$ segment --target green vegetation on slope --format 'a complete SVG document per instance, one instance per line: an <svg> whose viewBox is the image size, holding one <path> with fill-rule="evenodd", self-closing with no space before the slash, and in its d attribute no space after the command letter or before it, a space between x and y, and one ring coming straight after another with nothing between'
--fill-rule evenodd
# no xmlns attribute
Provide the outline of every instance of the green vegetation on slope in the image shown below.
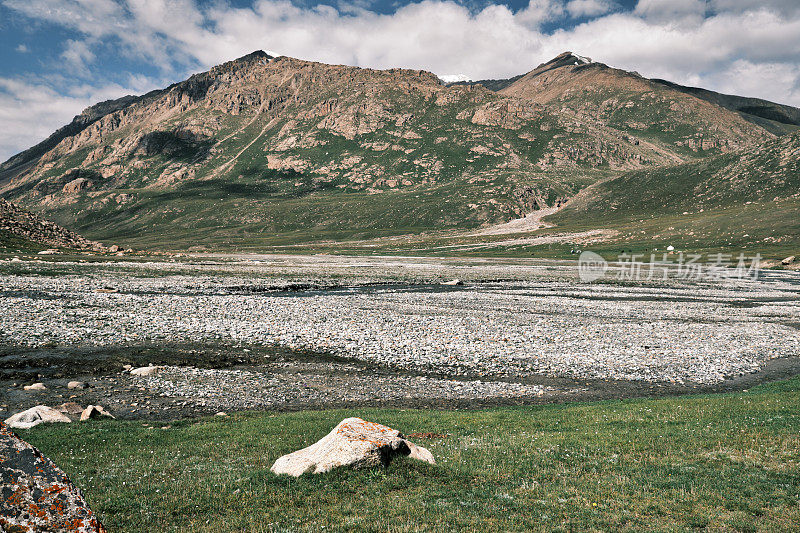
<svg viewBox="0 0 800 533"><path fill-rule="evenodd" d="M436 411L364 409L292 413L240 413L231 417L164 423L120 422L41 426L19 433L60 465L82 489L111 531L273 531L318 530L413 531L569 531L573 530L670 531L700 528L743 531L796 529L800 521L800 378L762 386L745 393L465 411ZM318 440L345 416L359 416L409 432L433 432L448 435L444 439L418 441L435 453L437 466L399 460L386 469L347 471L292 479L273 475L268 469L277 457Z"/></svg>
<svg viewBox="0 0 800 533"><path fill-rule="evenodd" d="M582 231L599 228L618 231L617 236L591 248L603 251L626 249L641 252L670 244L685 250L724 252L741 251L772 253L779 257L796 253L800 240L800 133L794 133L769 142L755 149L721 155L697 162L646 171L633 171L586 188L564 208L546 219L558 226L551 231Z"/></svg>

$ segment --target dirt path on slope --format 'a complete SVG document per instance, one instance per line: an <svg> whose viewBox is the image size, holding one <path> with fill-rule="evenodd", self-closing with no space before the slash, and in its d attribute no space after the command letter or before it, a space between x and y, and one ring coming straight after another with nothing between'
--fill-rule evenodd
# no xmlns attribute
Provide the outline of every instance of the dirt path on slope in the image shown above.
<svg viewBox="0 0 800 533"><path fill-rule="evenodd" d="M557 212L560 207L549 207L534 211L521 218L512 220L505 223L497 224L469 234L466 236L477 236L500 235L529 232L544 228L554 227L552 225L542 221L543 218Z"/></svg>

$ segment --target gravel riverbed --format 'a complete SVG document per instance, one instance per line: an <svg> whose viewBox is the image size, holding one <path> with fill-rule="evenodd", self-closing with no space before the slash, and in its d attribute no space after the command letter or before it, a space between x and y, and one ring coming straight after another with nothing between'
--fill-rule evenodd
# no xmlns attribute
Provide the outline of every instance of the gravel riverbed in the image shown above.
<svg viewBox="0 0 800 533"><path fill-rule="evenodd" d="M584 380L620 380L637 382L714 385L730 378L759 371L771 360L800 355L800 286L797 273L770 273L757 281L732 279L709 281L668 280L661 283L577 283L574 264L556 262L410 259L297 258L293 269L291 259L266 257L177 263L58 264L29 263L6 265L0 278L0 344L25 350L51 346L112 347L167 343L215 343L269 347L335 355L342 359L410 373L411 377L393 376L385 382L351 372L346 382L306 380L321 402L327 401L321 391L350 387L352 400L405 398L404 390L429 391L429 397L473 398L542 396L556 391L537 385L510 382L532 376ZM212 408L286 405L281 399L250 396L235 383L252 383L252 390L289 390L294 385L290 375L260 373L258 369L209 369L171 365L141 385L156 395L202 399ZM465 280L462 286L441 284L455 277ZM437 375L419 387L421 375ZM223 399L219 390L237 390ZM331 402L343 399L332 392Z"/></svg>

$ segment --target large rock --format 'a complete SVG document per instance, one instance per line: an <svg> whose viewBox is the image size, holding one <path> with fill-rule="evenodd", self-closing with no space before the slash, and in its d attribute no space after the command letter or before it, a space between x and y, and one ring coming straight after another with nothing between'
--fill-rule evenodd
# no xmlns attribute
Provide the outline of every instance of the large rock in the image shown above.
<svg viewBox="0 0 800 533"><path fill-rule="evenodd" d="M58 422L69 423L72 421L61 412L55 409L43 405L39 405L29 409L13 415L5 420L5 424L13 428L22 429L28 429L42 423L53 423Z"/></svg>
<svg viewBox="0 0 800 533"><path fill-rule="evenodd" d="M791 265L795 260L795 256L790 256L782 260L782 265Z"/></svg>
<svg viewBox="0 0 800 533"><path fill-rule="evenodd" d="M5 532L104 533L105 529L89 508L80 490L71 483L66 474L38 450L18 437L4 424L0 421L0 530Z"/></svg>
<svg viewBox="0 0 800 533"><path fill-rule="evenodd" d="M395 456L405 456L435 464L433 456L427 449L417 446L408 440L397 430L375 423L365 421L359 418L347 418L342 421L327 435L311 446L280 457L271 468L273 473L299 476L305 473L323 473L342 466L358 468L388 465Z"/></svg>

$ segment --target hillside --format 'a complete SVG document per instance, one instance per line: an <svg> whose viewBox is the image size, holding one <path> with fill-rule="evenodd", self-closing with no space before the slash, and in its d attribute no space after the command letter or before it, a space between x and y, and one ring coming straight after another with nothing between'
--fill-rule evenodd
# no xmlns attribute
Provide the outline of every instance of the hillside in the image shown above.
<svg viewBox="0 0 800 533"><path fill-rule="evenodd" d="M659 168L758 145L774 135L731 110L628 73L566 53L523 76L496 93L480 85L446 86L431 72L394 69L383 71L317 63L256 52L156 92L95 106L41 144L0 166L0 195L94 238L140 247L248 247L328 240L338 241L453 229L468 229L515 218L537 209L562 203L588 185L630 170Z"/></svg>
<svg viewBox="0 0 800 533"><path fill-rule="evenodd" d="M776 135L780 135L800 129L800 109L793 107L772 102L766 100L719 93L701 88L684 86L660 79L653 79L652 81L706 100L721 107L738 112L745 119L761 126Z"/></svg>
<svg viewBox="0 0 800 533"><path fill-rule="evenodd" d="M800 127L800 109L761 99L720 93L702 88L685 86L662 79L646 79L637 74L611 68L606 65L567 52L527 73L506 79L479 80L471 83L480 85L494 91L525 96L536 101L551 102L556 99L567 102L572 101L576 87L586 95L606 92L614 97L621 86L632 93L653 93L674 98L676 92L687 94L719 107L735 112L742 118L759 126L776 135L781 135L795 131ZM707 112L714 107L698 105L691 98L683 101ZM466 85L470 82L458 82L451 85ZM612 107L616 102L607 102L605 107ZM608 115L608 109L602 109Z"/></svg>
<svg viewBox="0 0 800 533"><path fill-rule="evenodd" d="M645 171L633 171L588 187L569 201L559 212L546 219L563 229L592 227L617 228L622 232L617 241L639 246L655 246L668 240L694 248L733 246L755 250L786 249L786 255L795 253L800 233L800 131L768 142L762 146L680 165Z"/></svg>
<svg viewBox="0 0 800 533"><path fill-rule="evenodd" d="M104 250L104 247L99 243L90 241L75 233L59 226L23 209L5 200L0 199L0 249L34 249L44 247Z"/></svg>

